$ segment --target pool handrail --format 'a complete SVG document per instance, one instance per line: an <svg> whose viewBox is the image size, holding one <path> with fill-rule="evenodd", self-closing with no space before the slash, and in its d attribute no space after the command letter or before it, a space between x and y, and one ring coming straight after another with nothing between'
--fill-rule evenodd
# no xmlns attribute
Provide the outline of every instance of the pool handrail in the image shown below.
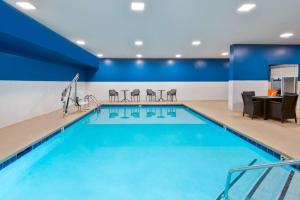
<svg viewBox="0 0 300 200"><path fill-rule="evenodd" d="M261 169L277 167L289 166L296 165L300 165L300 160L288 160L286 161L278 162L274 163L264 164L260 164L249 166L241 167L237 168L233 168L228 171L226 181L225 189L224 194L224 198L225 200L229 200L228 195L230 187L231 179L233 173L237 172L241 172L245 171Z"/></svg>

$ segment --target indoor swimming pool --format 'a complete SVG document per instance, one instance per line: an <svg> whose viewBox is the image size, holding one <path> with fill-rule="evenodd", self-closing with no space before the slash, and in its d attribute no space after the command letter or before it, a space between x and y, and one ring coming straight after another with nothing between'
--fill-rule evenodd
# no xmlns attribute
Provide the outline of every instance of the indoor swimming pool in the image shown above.
<svg viewBox="0 0 300 200"><path fill-rule="evenodd" d="M207 200L216 199L224 189L227 172L230 168L246 166L254 160L259 164L279 161L275 157L204 117L184 106L102 106L100 110L92 112L47 141L4 168L0 172L0 199L13 200L28 199L33 200L76 199L95 200L151 200L155 199L172 200L200 200ZM236 186L237 193L247 190L248 184L260 175L255 172L242 178Z"/></svg>

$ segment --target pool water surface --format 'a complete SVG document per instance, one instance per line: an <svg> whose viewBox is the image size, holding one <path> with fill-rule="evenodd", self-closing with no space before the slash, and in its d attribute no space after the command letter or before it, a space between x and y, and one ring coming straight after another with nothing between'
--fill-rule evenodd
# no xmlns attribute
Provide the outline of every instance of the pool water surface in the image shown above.
<svg viewBox="0 0 300 200"><path fill-rule="evenodd" d="M257 163L262 163L278 161L276 158L231 133L200 115L183 106L104 106L97 112L92 112L67 128L62 132L0 171L0 199L11 200L27 199L32 200L61 200L70 199L75 200L79 199L90 200L154 200L158 199L169 200L208 200L215 199L224 188L227 172L230 168L248 165L253 159L257 159Z"/></svg>

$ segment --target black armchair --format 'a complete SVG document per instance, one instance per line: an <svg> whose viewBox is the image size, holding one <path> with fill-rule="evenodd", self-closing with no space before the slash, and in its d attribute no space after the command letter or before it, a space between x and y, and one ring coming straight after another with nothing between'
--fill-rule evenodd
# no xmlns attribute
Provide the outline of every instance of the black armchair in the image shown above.
<svg viewBox="0 0 300 200"><path fill-rule="evenodd" d="M273 118L280 119L282 123L287 119L295 119L295 123L297 123L296 108L298 96L298 94L289 93L285 93L283 97L283 98L282 102L270 101L269 104L269 117Z"/></svg>
<svg viewBox="0 0 300 200"><path fill-rule="evenodd" d="M244 105L243 110L243 117L246 114L250 115L250 116L253 120L254 116L260 116L262 113L263 106L263 102L261 101L253 100L253 96L255 96L255 92L253 91L247 91L249 92L244 91L242 94L243 104Z"/></svg>
<svg viewBox="0 0 300 200"><path fill-rule="evenodd" d="M109 101L111 102L113 99L115 101L117 97L117 101L119 101L119 93L115 90L109 90Z"/></svg>
<svg viewBox="0 0 300 200"><path fill-rule="evenodd" d="M171 99L169 100L173 101L174 99L174 97L177 102L177 95L176 97L177 90L175 89L171 89L171 90L167 92L167 100Z"/></svg>
<svg viewBox="0 0 300 200"><path fill-rule="evenodd" d="M137 102L141 101L140 100L140 90L138 89L134 89L131 93L131 102L136 99Z"/></svg>
<svg viewBox="0 0 300 200"><path fill-rule="evenodd" d="M146 92L146 102L147 100L152 101L153 100L153 96L155 101L156 101L156 92L155 92L151 89L147 89Z"/></svg>

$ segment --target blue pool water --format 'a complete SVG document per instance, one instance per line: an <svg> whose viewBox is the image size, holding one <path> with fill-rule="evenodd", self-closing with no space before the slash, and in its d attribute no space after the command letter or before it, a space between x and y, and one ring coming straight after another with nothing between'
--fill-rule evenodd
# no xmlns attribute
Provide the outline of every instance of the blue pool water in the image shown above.
<svg viewBox="0 0 300 200"><path fill-rule="evenodd" d="M227 171L231 168L247 165L254 159L258 159L257 163L273 162L278 160L270 155L183 106L103 106L99 112L93 112L67 128L62 132L0 171L0 199L11 200L79 200L154 200L158 199L169 200L208 200L215 199L224 188Z"/></svg>

